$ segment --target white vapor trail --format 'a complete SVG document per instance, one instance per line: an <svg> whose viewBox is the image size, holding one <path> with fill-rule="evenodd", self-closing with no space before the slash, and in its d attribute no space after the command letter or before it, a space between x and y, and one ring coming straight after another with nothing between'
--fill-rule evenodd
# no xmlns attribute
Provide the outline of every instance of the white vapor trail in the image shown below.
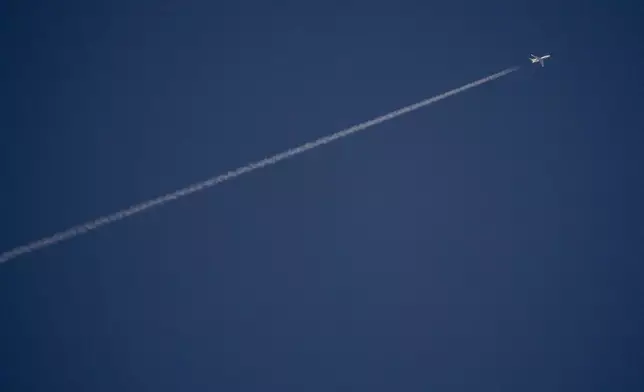
<svg viewBox="0 0 644 392"><path fill-rule="evenodd" d="M513 67L475 81L433 97L397 110L371 120L304 144L281 153L241 167L223 174L189 186L165 195L132 206L120 211L68 229L0 254L0 265L15 258L75 237L97 229L108 224L116 222L154 207L206 189L260 168L269 166L317 147L324 145L421 108L451 96L499 78L519 69L519 67Z"/></svg>

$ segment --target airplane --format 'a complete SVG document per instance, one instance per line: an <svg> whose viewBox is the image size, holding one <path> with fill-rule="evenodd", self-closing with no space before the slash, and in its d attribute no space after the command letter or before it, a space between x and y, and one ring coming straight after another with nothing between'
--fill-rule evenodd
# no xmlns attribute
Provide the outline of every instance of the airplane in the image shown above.
<svg viewBox="0 0 644 392"><path fill-rule="evenodd" d="M550 55L545 55L540 57L533 54L531 54L531 58L530 59L532 63L536 63L538 62L540 63L543 68L544 66L544 60L550 57Z"/></svg>

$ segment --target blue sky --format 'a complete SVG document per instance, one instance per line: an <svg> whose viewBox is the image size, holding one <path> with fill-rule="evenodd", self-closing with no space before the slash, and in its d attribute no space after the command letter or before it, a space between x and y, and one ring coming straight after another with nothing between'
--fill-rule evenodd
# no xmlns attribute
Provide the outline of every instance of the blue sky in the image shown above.
<svg viewBox="0 0 644 392"><path fill-rule="evenodd" d="M631 2L401 2L363 1L320 2L100 1L32 1L3 3L0 7L1 76L0 252L299 145L518 64L518 72L359 134L181 200L0 265L0 390L5 391L469 391L641 391L644 387L644 287L641 283L644 255L642 84L641 6ZM528 54L552 53L545 69L529 65Z"/></svg>

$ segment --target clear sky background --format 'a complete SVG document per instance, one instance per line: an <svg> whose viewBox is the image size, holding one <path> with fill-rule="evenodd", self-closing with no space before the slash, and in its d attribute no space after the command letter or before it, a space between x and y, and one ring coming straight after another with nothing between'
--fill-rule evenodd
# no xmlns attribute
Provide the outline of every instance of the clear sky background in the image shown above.
<svg viewBox="0 0 644 392"><path fill-rule="evenodd" d="M311 2L227 1L34 0L0 2L0 134L0 251L5 251L86 221L238 167L516 65L523 66L518 72L333 144L0 266L0 391L264 391L644 391L644 188L642 177L644 166L642 5L634 1L329 1ZM553 55L544 68L529 64L529 53Z"/></svg>

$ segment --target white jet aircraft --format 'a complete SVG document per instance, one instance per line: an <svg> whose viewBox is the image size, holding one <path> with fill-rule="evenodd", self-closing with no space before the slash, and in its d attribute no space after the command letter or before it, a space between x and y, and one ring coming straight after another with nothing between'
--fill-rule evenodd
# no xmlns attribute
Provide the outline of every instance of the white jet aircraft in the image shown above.
<svg viewBox="0 0 644 392"><path fill-rule="evenodd" d="M531 54L531 58L530 59L532 63L536 63L538 62L540 63L543 68L544 66L544 60L550 57L550 55L545 55L540 57L533 54Z"/></svg>

